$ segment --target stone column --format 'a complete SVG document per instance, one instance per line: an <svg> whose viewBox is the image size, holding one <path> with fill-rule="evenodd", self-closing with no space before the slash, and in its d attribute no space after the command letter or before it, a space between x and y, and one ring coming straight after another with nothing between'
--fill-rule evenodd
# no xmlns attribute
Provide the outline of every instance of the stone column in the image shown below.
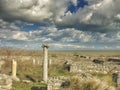
<svg viewBox="0 0 120 90"><path fill-rule="evenodd" d="M17 71L17 62L14 60L12 60L12 79L16 81L19 81L19 77L18 79L16 75Z"/></svg>
<svg viewBox="0 0 120 90"><path fill-rule="evenodd" d="M47 90L53 90L53 88L52 84L48 84L47 86Z"/></svg>
<svg viewBox="0 0 120 90"><path fill-rule="evenodd" d="M16 77L17 67L17 62L14 60L12 60L12 76L15 77Z"/></svg>
<svg viewBox="0 0 120 90"><path fill-rule="evenodd" d="M42 45L43 51L43 76L42 77L44 78L42 78L44 82L48 83L47 82L48 78L48 50L49 46L45 44Z"/></svg>
<svg viewBox="0 0 120 90"><path fill-rule="evenodd" d="M32 61L33 65L37 64L36 63L36 60L34 58Z"/></svg>

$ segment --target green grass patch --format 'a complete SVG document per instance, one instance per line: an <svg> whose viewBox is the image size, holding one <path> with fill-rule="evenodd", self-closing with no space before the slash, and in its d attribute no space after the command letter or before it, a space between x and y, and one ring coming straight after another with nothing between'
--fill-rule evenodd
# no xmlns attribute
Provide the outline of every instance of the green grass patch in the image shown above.
<svg viewBox="0 0 120 90"><path fill-rule="evenodd" d="M106 82L110 85L114 86L114 81L113 83L112 76L111 75L101 74L96 74L95 77L99 78L101 80Z"/></svg>
<svg viewBox="0 0 120 90"><path fill-rule="evenodd" d="M31 90L31 87L34 85L31 83L29 84L21 82L13 82L13 86L12 90Z"/></svg>
<svg viewBox="0 0 120 90"><path fill-rule="evenodd" d="M51 71L50 76L69 76L71 74L67 71L63 70L60 70L52 72Z"/></svg>

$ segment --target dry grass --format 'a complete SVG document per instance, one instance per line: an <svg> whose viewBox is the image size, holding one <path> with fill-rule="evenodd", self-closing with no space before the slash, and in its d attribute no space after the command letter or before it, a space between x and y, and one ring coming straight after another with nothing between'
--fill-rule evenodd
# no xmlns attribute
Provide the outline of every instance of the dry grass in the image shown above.
<svg viewBox="0 0 120 90"><path fill-rule="evenodd" d="M82 80L78 78L74 78L71 80L71 84L70 88L73 90L114 90L116 89L112 86L111 86L106 82L105 81L101 81L101 80L96 78L92 79L86 79Z"/></svg>
<svg viewBox="0 0 120 90"><path fill-rule="evenodd" d="M109 56L119 56L120 58L119 52L120 54L120 51L50 51L49 54L49 58L50 58L54 61L52 62L56 62L56 63L50 66L49 69L49 76L60 76L58 75L66 76L73 75L68 72L62 69L63 66L62 66L66 59L67 60L80 61L79 57L73 56L76 54L81 55L98 56L104 55ZM42 75L42 66L40 65L33 65L32 60L33 59L23 61L19 61L19 58L16 58L16 59L18 63L18 68L17 66L18 71L17 72L17 76L20 78L21 82L13 82L13 90L30 90L32 86L37 85L35 84L40 85L40 83ZM99 76L99 75L95 77L100 79L88 80L84 81L77 79L76 78L71 80L71 84L70 88L73 88L70 90L114 90L113 87L110 87L114 84L113 83L110 76ZM13 58L10 56L13 55L20 56L18 55L25 56L31 56L33 57L40 56L40 60L42 57L42 53L41 51L37 51L31 50L33 51L25 50L20 50L4 49L0 49L0 55L3 55L8 56L4 59L6 63L2 66L2 70L1 73L5 73L6 74L11 75L11 63ZM28 84L23 83L22 80L27 79L29 80L28 76L29 78L30 76L33 80L32 83Z"/></svg>

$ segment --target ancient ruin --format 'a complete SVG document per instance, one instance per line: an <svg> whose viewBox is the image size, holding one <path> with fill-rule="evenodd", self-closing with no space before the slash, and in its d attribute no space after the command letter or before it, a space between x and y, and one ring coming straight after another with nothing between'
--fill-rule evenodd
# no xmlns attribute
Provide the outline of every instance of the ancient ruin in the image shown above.
<svg viewBox="0 0 120 90"><path fill-rule="evenodd" d="M43 51L43 81L47 83L48 79L48 51L49 45L44 44L42 45Z"/></svg>
<svg viewBox="0 0 120 90"><path fill-rule="evenodd" d="M17 82L23 85L25 84L31 87L31 90L36 90L42 87L40 84L42 84L41 83L45 85L44 88L47 88L47 90L74 90L76 89L72 89L70 85L71 80L75 78L79 79L81 82L88 81L94 81L97 88L97 83L103 86L101 86L101 87L106 89L107 90L116 90L114 89L119 90L118 88L120 88L120 62L119 60L120 56L100 56L102 55L96 56L93 55L93 56L78 54L76 55L72 52L63 52L56 52L50 51L49 56L50 57L48 60L48 51L49 45L45 44L42 45L43 51L41 51L39 55L35 56L34 57L33 53L27 56L8 56L12 58L10 59L6 56L0 56L0 67L2 74L0 74L0 90L10 90L12 87L12 81L13 79L13 84L20 79L21 82ZM10 68L7 72L8 73L2 71L6 67ZM110 80L109 82L103 80L105 79L103 78ZM107 89L109 87L112 89ZM10 66L8 67L8 63ZM13 85L13 89L15 86ZM77 89L75 90L79 90L81 89ZM102 77L103 79L99 78ZM11 63L12 61L12 65ZM17 69L18 67L18 71ZM25 74L24 72L25 70ZM48 76L49 74L49 78ZM110 81L110 85L109 83Z"/></svg>
<svg viewBox="0 0 120 90"><path fill-rule="evenodd" d="M12 79L16 81L19 81L19 79L16 75L17 71L17 62L14 60L12 60Z"/></svg>
<svg viewBox="0 0 120 90"><path fill-rule="evenodd" d="M12 76L15 77L16 77L17 69L17 63L14 59L12 62Z"/></svg>
<svg viewBox="0 0 120 90"><path fill-rule="evenodd" d="M85 61L83 62L76 62L71 64L70 68L70 72L83 72L96 73L101 73L105 74L110 73L114 73L115 71L119 71L120 70L119 66L120 67L119 65L108 63L110 62L106 62L103 64L97 64L90 61Z"/></svg>

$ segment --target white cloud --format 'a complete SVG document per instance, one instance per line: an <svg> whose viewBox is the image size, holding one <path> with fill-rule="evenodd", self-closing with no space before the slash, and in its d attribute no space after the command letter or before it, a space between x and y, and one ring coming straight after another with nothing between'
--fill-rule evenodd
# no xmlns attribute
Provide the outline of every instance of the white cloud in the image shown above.
<svg viewBox="0 0 120 90"><path fill-rule="evenodd" d="M43 22L54 24L57 26L62 26L67 28L69 27L76 28L81 30L103 32L119 31L120 29L120 24L118 27L118 20L120 20L119 18L120 8L119 3L120 5L120 0L85 0L88 1L88 6L86 6L83 8L79 8L77 12L76 13L72 13L69 11L67 11L69 4L70 1L76 6L77 4L77 0L5 0L0 0L0 9L1 13L0 16L1 18L10 19L18 19L26 21L36 22L40 22L45 23ZM96 26L96 28L94 31L94 26ZM117 24L117 28L116 26Z"/></svg>
<svg viewBox="0 0 120 90"><path fill-rule="evenodd" d="M54 21L55 20L59 19L62 15L63 17L67 9L68 4L70 1L74 1L74 3L77 1L71 0L0 0L0 11L2 12L0 16L4 18L15 19L20 19L30 21L37 22L41 22L47 19L50 20Z"/></svg>
<svg viewBox="0 0 120 90"><path fill-rule="evenodd" d="M3 29L18 30L19 30L21 29L14 24L16 23L13 23L7 22L2 19L0 19L0 28Z"/></svg>
<svg viewBox="0 0 120 90"><path fill-rule="evenodd" d="M117 49L120 49L120 46L116 46Z"/></svg>
<svg viewBox="0 0 120 90"><path fill-rule="evenodd" d="M55 27L54 26L52 27L41 27L40 29L27 32L21 31L13 31L6 29L0 29L0 41L1 47L5 45L7 46L14 47L14 44L16 48L17 47L22 47L26 45L30 45L27 47L23 47L25 48L40 48L37 45L41 43L48 43L52 45L54 49L60 48L62 49L66 48L67 49L95 49L96 44L102 43L104 44L103 48L101 45L101 49L109 49L118 48L117 46L113 46L113 45L111 47L106 45L108 43L114 43L116 45L118 45L120 40L120 32L111 33L107 33L91 32L82 31L72 28L63 29L59 30ZM32 47L31 46L31 44L33 44ZM16 43L18 44L15 45L15 43ZM88 44L91 43L90 45Z"/></svg>
<svg viewBox="0 0 120 90"><path fill-rule="evenodd" d="M49 18L52 14L48 9L49 8L48 6L48 2L47 4L46 0L0 0L1 5L3 6L1 8L3 12L3 15L5 11L7 14L5 15L8 15L13 18L15 17L16 18L21 18L29 21L30 20L34 20L32 21L40 20L38 21L45 19L45 18ZM4 15L2 16L4 17Z"/></svg>
<svg viewBox="0 0 120 90"><path fill-rule="evenodd" d="M48 42L54 42L69 43L77 43L82 42L80 43L93 42L118 42L120 39L120 34L119 34L120 32L109 33L109 32L107 33L91 32L79 30L72 28L68 28L59 30L55 27L54 26L52 27L47 27L41 28L38 30L36 30L28 32L28 37L30 41L34 41L35 39L35 41Z"/></svg>
<svg viewBox="0 0 120 90"><path fill-rule="evenodd" d="M13 34L12 38L18 40L28 40L26 33L22 32L18 32L15 34Z"/></svg>
<svg viewBox="0 0 120 90"><path fill-rule="evenodd" d="M72 0L73 3L76 7L77 5L77 0Z"/></svg>
<svg viewBox="0 0 120 90"><path fill-rule="evenodd" d="M103 32L104 30L104 32L119 31L120 29L119 24L118 26L119 21L118 23L119 18L120 8L119 3L120 5L120 0L87 0L88 2L88 6L85 6L85 7L81 9L81 7L76 13L70 14L69 14L61 18L61 20L56 22L58 25L66 27L70 27L79 28L83 30L95 32L95 31L99 32ZM114 22L114 26L113 24Z"/></svg>
<svg viewBox="0 0 120 90"><path fill-rule="evenodd" d="M55 27L46 27L42 28L38 29L40 30L36 30L28 32L28 37L30 41L34 41L34 40L38 41L55 42L70 43L75 43L82 42L80 43L91 42L116 42L120 41L120 32L116 32L112 33L110 32L106 33L92 32L85 31L79 30L72 28L68 28L59 30Z"/></svg>
<svg viewBox="0 0 120 90"><path fill-rule="evenodd" d="M120 20L120 14L117 14L115 17Z"/></svg>

